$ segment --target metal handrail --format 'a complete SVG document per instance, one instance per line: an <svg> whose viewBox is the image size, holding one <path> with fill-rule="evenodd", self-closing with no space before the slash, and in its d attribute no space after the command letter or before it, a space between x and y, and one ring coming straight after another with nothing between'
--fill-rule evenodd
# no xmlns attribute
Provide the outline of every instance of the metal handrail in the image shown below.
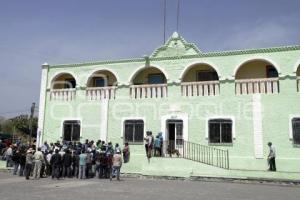
<svg viewBox="0 0 300 200"><path fill-rule="evenodd" d="M187 141L181 140L180 139L179 144L176 144L176 141L164 141L163 144L163 151L165 156L168 157L173 157L173 156L182 158L194 161L221 168L225 169L229 169L229 151L209 146L207 146Z"/></svg>

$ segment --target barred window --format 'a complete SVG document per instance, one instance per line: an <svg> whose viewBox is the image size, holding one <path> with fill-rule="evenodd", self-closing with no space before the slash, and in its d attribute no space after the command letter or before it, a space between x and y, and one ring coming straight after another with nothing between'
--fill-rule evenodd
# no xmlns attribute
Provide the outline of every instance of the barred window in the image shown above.
<svg viewBox="0 0 300 200"><path fill-rule="evenodd" d="M293 136L293 140L294 144L300 144L300 118L293 118L292 120Z"/></svg>
<svg viewBox="0 0 300 200"><path fill-rule="evenodd" d="M212 143L232 143L232 120L224 119L212 119L214 120L209 120L209 142Z"/></svg>
<svg viewBox="0 0 300 200"><path fill-rule="evenodd" d="M143 143L144 135L144 121L142 120L126 120L124 123L124 142L127 142L133 144L141 144Z"/></svg>

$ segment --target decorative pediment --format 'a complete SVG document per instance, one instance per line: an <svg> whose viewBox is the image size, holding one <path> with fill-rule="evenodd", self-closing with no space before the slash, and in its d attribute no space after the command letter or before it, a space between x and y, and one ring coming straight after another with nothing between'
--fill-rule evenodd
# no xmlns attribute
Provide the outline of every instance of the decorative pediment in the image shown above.
<svg viewBox="0 0 300 200"><path fill-rule="evenodd" d="M202 53L194 43L190 43L186 42L182 36L181 36L176 32L175 31L165 44L157 49L152 53L151 57L155 58L156 57L172 57L190 55L198 55Z"/></svg>

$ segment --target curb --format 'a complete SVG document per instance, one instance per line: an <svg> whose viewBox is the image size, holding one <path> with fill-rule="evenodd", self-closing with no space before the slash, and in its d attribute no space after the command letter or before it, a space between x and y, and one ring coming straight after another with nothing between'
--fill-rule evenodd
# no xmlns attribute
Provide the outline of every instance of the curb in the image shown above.
<svg viewBox="0 0 300 200"><path fill-rule="evenodd" d="M162 176L148 175L144 175L136 173L126 173L121 175L124 177L129 178L147 179L150 180L171 180L190 181L194 181L215 182L233 183L246 184L257 184L270 185L291 186L300 186L300 180L280 179L272 179L255 177L255 178L251 177L237 178L224 177L200 176L180 177L172 176Z"/></svg>
<svg viewBox="0 0 300 200"><path fill-rule="evenodd" d="M280 179L263 178L257 177L243 177L239 178L233 177L224 177L202 176L191 176L187 177L169 176L148 175L144 175L139 173L121 173L121 176L125 178L129 178L147 180L161 180L172 181L176 180L181 181L193 181L214 182L232 183L243 184L258 184L276 186L274 185L280 186L295 187L299 187L300 185L300 180ZM11 168L3 168L5 169L0 169L0 173L11 173L13 169Z"/></svg>

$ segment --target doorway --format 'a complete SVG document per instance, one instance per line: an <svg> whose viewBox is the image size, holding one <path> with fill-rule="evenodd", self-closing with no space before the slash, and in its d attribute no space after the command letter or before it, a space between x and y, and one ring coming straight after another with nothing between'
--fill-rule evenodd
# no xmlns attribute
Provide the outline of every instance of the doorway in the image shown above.
<svg viewBox="0 0 300 200"><path fill-rule="evenodd" d="M69 121L64 121L63 126L63 140L66 141L79 141L80 139L80 121L76 120L67 120Z"/></svg>
<svg viewBox="0 0 300 200"><path fill-rule="evenodd" d="M180 150L182 148L183 142L183 120L167 120L166 125L167 129L166 134L167 132L168 147L168 151L174 152L172 151L176 150Z"/></svg>

